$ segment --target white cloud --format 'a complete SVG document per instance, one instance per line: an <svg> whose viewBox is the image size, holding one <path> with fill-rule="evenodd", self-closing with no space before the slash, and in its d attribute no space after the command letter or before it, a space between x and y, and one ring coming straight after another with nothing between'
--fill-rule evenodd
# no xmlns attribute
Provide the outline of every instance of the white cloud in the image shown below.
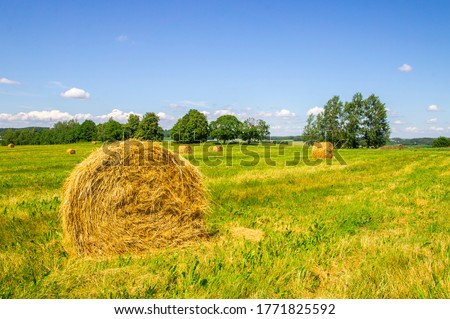
<svg viewBox="0 0 450 319"><path fill-rule="evenodd" d="M316 115L317 115L323 112L325 110L321 107L316 106L312 108L307 111L307 115L310 116L311 114Z"/></svg>
<svg viewBox="0 0 450 319"><path fill-rule="evenodd" d="M62 93L61 94L62 97L74 99L89 99L91 94L82 89L76 88L72 88Z"/></svg>
<svg viewBox="0 0 450 319"><path fill-rule="evenodd" d="M386 108L387 113L392 117L394 117L398 116L398 113L397 112L390 109L391 108Z"/></svg>
<svg viewBox="0 0 450 319"><path fill-rule="evenodd" d="M62 82L58 81L49 81L48 83L48 87L54 87L62 89L66 89L67 88Z"/></svg>
<svg viewBox="0 0 450 319"><path fill-rule="evenodd" d="M130 114L134 114L140 116L142 119L142 114L131 112L125 112L118 109L114 109L107 114L97 115L93 115L90 113L82 113L72 114L58 110L21 112L14 114L0 113L0 127L15 127L40 126L50 126L55 123L61 121L77 120L80 123L88 119L98 123L102 123L107 121L111 118L121 123L126 123ZM170 121L176 120L175 116L162 112L155 113L160 117L161 121Z"/></svg>
<svg viewBox="0 0 450 319"><path fill-rule="evenodd" d="M296 114L286 109L283 109L275 113L275 116L278 117L294 117L295 115Z"/></svg>
<svg viewBox="0 0 450 319"><path fill-rule="evenodd" d="M437 105L433 104L431 106L430 104L427 108L427 111L432 112L434 112L439 111L439 107Z"/></svg>
<svg viewBox="0 0 450 319"><path fill-rule="evenodd" d="M134 114L139 116L142 117L142 115L137 113L131 112L124 112L118 109L113 109L109 114L101 115L95 117L95 119L99 120L101 122L109 120L111 118L112 118L117 121L123 123L127 121L130 114Z"/></svg>
<svg viewBox="0 0 450 319"><path fill-rule="evenodd" d="M418 130L418 128L416 127L409 127L405 128L405 131L408 132L417 132Z"/></svg>
<svg viewBox="0 0 450 319"><path fill-rule="evenodd" d="M272 112L268 112L262 111L263 112L259 112L255 114L256 116L265 117L272 117L273 115L273 113Z"/></svg>
<svg viewBox="0 0 450 319"><path fill-rule="evenodd" d="M19 85L20 83L19 81L11 80L4 77L1 77L0 80L0 84L15 85Z"/></svg>
<svg viewBox="0 0 450 319"><path fill-rule="evenodd" d="M124 34L120 35L115 38L116 40L116 41L120 42L124 42L128 41L128 36L126 35L122 35Z"/></svg>
<svg viewBox="0 0 450 319"><path fill-rule="evenodd" d="M437 118L432 118L428 120L427 119L427 123L432 124L432 123L436 123L437 122Z"/></svg>
<svg viewBox="0 0 450 319"><path fill-rule="evenodd" d="M393 122L395 123L394 124L398 125L402 125L405 123L399 120L397 120Z"/></svg>
<svg viewBox="0 0 450 319"><path fill-rule="evenodd" d="M0 113L0 121L11 122L27 122L25 123L34 122L52 122L65 121L73 119L73 116L66 112L62 112L58 110L53 110L49 111L41 111L21 112L14 114Z"/></svg>
<svg viewBox="0 0 450 319"><path fill-rule="evenodd" d="M172 109L181 109L186 108L186 106L181 104L176 103L172 103L168 105L170 106L169 107Z"/></svg>
<svg viewBox="0 0 450 319"><path fill-rule="evenodd" d="M235 113L228 109L221 109L216 111L215 110L214 115L219 117L225 115L235 115Z"/></svg>
<svg viewBox="0 0 450 319"><path fill-rule="evenodd" d="M430 129L430 130L435 131L444 131L444 128L440 127L431 126Z"/></svg>
<svg viewBox="0 0 450 319"><path fill-rule="evenodd" d="M172 120L176 119L174 117L163 112L158 112L156 115L162 120Z"/></svg>
<svg viewBox="0 0 450 319"><path fill-rule="evenodd" d="M93 116L89 113L84 114L80 113L73 115L73 119L74 119L78 121L83 121L89 119L93 119Z"/></svg>
<svg viewBox="0 0 450 319"><path fill-rule="evenodd" d="M207 118L211 113L207 111L201 111L200 113L204 114Z"/></svg>
<svg viewBox="0 0 450 319"><path fill-rule="evenodd" d="M290 111L286 109L282 109L279 111L273 112L269 112L263 111L256 113L255 116L260 117L283 117L285 118L290 117L294 117L295 115L295 113Z"/></svg>
<svg viewBox="0 0 450 319"><path fill-rule="evenodd" d="M402 72L409 72L413 69L412 68L411 66L407 64L404 64L397 69L400 70Z"/></svg>
<svg viewBox="0 0 450 319"><path fill-rule="evenodd" d="M203 107L207 108L207 102L203 101L195 101L185 100L180 102L182 103L180 104L184 104L188 106Z"/></svg>

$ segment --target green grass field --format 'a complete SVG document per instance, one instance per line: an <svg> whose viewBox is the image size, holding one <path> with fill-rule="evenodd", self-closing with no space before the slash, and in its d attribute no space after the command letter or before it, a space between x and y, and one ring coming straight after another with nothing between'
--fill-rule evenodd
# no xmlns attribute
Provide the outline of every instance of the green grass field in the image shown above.
<svg viewBox="0 0 450 319"><path fill-rule="evenodd" d="M294 152L301 152L301 146L272 147L270 163L267 148L250 146L246 156L235 145L233 154L216 157L218 166L210 166L199 160L199 168L205 177L212 204L211 214L207 216L207 224L214 237L190 247L164 250L141 256L126 255L105 259L70 258L61 245L62 231L58 215L62 183L76 164L83 160L98 145L86 144L73 145L0 147L0 297L5 298L450 298L450 151L446 149L364 150L343 150L339 152L347 165L337 163L308 166L301 162L289 167L285 162L294 160ZM246 236L240 227L258 230L265 237ZM77 155L65 155L66 148L76 148ZM202 150L197 146L196 157L201 157ZM260 156L258 163L251 165L255 157Z"/></svg>

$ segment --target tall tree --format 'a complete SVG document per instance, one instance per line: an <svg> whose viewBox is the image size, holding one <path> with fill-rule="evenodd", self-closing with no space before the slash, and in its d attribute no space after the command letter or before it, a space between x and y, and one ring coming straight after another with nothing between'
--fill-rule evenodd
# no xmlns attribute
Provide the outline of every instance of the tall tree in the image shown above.
<svg viewBox="0 0 450 319"><path fill-rule="evenodd" d="M135 137L146 140L157 141L161 141L164 137L163 130L161 126L159 126L159 117L153 112L147 112L143 117L141 121L135 134Z"/></svg>
<svg viewBox="0 0 450 319"><path fill-rule="evenodd" d="M310 144L310 145L314 142L318 140L319 133L315 130L316 126L315 127L316 117L315 115L311 113L307 118L307 122L303 130L302 140L308 144Z"/></svg>
<svg viewBox="0 0 450 319"><path fill-rule="evenodd" d="M353 97L352 101L345 103L344 107L343 120L343 125L345 142L344 146L350 148L358 148L360 144L361 124L363 114L364 110L364 101L361 93L356 93Z"/></svg>
<svg viewBox="0 0 450 319"><path fill-rule="evenodd" d="M138 115L134 114L130 114L128 118L128 120L124 127L124 137L126 138L130 138L135 137L135 135L139 127L140 119L140 118Z"/></svg>
<svg viewBox="0 0 450 319"><path fill-rule="evenodd" d="M97 128L95 123L91 120L86 120L80 125L79 134L79 140L84 141L92 141L96 139L97 137Z"/></svg>
<svg viewBox="0 0 450 319"><path fill-rule="evenodd" d="M98 138L103 141L108 141L121 140L123 136L123 128L121 124L113 119L114 118L111 118L106 122L97 126Z"/></svg>
<svg viewBox="0 0 450 319"><path fill-rule="evenodd" d="M180 142L185 142L190 143L198 141L203 142L207 140L209 132L208 122L206 116L202 113L194 109L192 109L180 119L177 122L170 131L170 135L173 140Z"/></svg>
<svg viewBox="0 0 450 319"><path fill-rule="evenodd" d="M364 146L377 148L386 144L389 140L390 133L390 129L389 124L387 118L387 112L385 106L378 97L373 94L364 100L364 107L363 118L361 126L362 136L362 140L365 144Z"/></svg>
<svg viewBox="0 0 450 319"><path fill-rule="evenodd" d="M342 126L343 104L340 100L339 96L334 96L325 104L323 114L323 126L325 131L324 137L324 141L330 142L334 145L337 146L341 144L344 138L344 134Z"/></svg>
<svg viewBox="0 0 450 319"><path fill-rule="evenodd" d="M364 100L361 93L356 93L350 102L341 102L338 96L334 96L325 104L323 112L316 115L310 115L304 128L303 135L303 140L310 143L317 141L328 141L339 147L356 148L361 147L379 147L385 144L389 139L390 130L385 106L378 97L373 94Z"/></svg>
<svg viewBox="0 0 450 319"><path fill-rule="evenodd" d="M261 141L271 133L269 132L270 126L266 122L262 120L256 120L253 118L248 118L242 123L241 134L241 138L248 143L250 143L254 140Z"/></svg>
<svg viewBox="0 0 450 319"><path fill-rule="evenodd" d="M222 115L217 120L210 123L210 135L214 138L225 143L230 140L234 140L240 136L242 131L242 123L233 115Z"/></svg>

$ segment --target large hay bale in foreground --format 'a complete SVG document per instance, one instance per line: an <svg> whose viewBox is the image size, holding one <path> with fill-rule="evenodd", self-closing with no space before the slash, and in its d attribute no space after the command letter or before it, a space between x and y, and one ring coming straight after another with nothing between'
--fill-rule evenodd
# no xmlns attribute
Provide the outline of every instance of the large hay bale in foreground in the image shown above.
<svg viewBox="0 0 450 319"><path fill-rule="evenodd" d="M313 144L312 153L312 158L315 159L332 159L333 157L333 147L332 143L328 142L317 142Z"/></svg>
<svg viewBox="0 0 450 319"><path fill-rule="evenodd" d="M180 156L154 143L132 140L123 142L118 142L96 150L86 159L76 166L64 184L62 201L60 210L64 236L64 246L69 253L87 256L103 256L127 253L143 253L158 248L188 244L192 240L206 236L203 218L208 209L208 203L202 177L197 168Z"/></svg>
<svg viewBox="0 0 450 319"><path fill-rule="evenodd" d="M218 153L223 151L223 147L221 146L217 146L217 145L213 147L213 152L217 152Z"/></svg>
<svg viewBox="0 0 450 319"><path fill-rule="evenodd" d="M76 154L76 151L73 149L68 149L67 148L66 153L70 155Z"/></svg>
<svg viewBox="0 0 450 319"><path fill-rule="evenodd" d="M13 148L16 146L12 143L10 143L9 145L8 143L8 148Z"/></svg>
<svg viewBox="0 0 450 319"><path fill-rule="evenodd" d="M193 150L191 146L189 145L180 145L178 150L179 154L192 154L193 152Z"/></svg>

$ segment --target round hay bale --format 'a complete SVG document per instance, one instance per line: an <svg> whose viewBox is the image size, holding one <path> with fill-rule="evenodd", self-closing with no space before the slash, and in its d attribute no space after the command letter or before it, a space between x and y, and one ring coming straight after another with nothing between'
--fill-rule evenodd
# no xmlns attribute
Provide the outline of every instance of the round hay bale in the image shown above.
<svg viewBox="0 0 450 319"><path fill-rule="evenodd" d="M16 146L12 143L10 143L9 145L8 143L8 148L13 148Z"/></svg>
<svg viewBox="0 0 450 319"><path fill-rule="evenodd" d="M332 159L333 157L333 147L332 143L328 142L317 142L313 144L312 153L312 158L315 159Z"/></svg>
<svg viewBox="0 0 450 319"><path fill-rule="evenodd" d="M76 154L76 151L73 149L68 149L67 148L66 153L70 155L75 154Z"/></svg>
<svg viewBox="0 0 450 319"><path fill-rule="evenodd" d="M202 176L195 166L182 157L154 143L130 140L123 142L118 142L93 151L89 157L77 165L65 182L60 211L64 236L63 243L69 253L84 256L104 256L131 253L135 254L147 252L160 248L184 245L207 235L203 218L208 210L208 202Z"/></svg>
<svg viewBox="0 0 450 319"><path fill-rule="evenodd" d="M95 141L90 142L94 145L98 143Z"/></svg>
<svg viewBox="0 0 450 319"><path fill-rule="evenodd" d="M193 148L189 145L180 145L179 148L179 154L192 154L193 152Z"/></svg>
<svg viewBox="0 0 450 319"><path fill-rule="evenodd" d="M378 148L378 150L394 150L396 149L401 150L405 148L405 146L401 144L399 145L386 145Z"/></svg>
<svg viewBox="0 0 450 319"><path fill-rule="evenodd" d="M223 151L223 147L221 146L217 146L217 145L213 147L213 152L218 152L216 153L221 152Z"/></svg>

